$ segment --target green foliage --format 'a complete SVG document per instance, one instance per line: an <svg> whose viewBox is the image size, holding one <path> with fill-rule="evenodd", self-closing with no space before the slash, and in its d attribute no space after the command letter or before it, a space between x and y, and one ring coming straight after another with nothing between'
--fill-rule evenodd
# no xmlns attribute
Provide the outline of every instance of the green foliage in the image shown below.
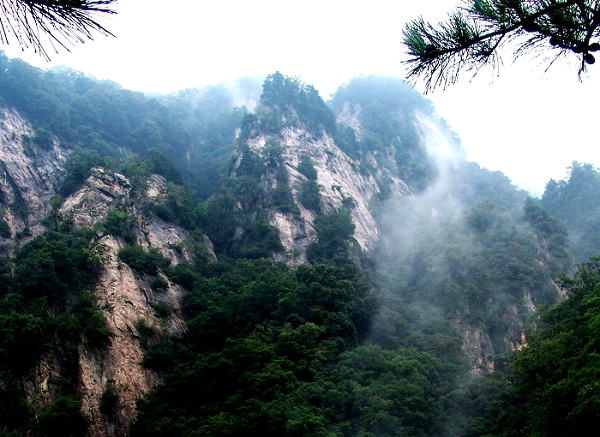
<svg viewBox="0 0 600 437"><path fill-rule="evenodd" d="M22 294L26 299L46 298L50 303L63 304L69 291L78 289L88 283L95 275L92 263L95 258L88 248L88 240L72 235L66 236L53 232L49 232L36 237L27 244L15 255L14 286L15 291Z"/></svg>
<svg viewBox="0 0 600 437"><path fill-rule="evenodd" d="M38 418L38 435L45 437L78 437L83 435L86 430L88 425L88 421L81 411L81 402L77 400L72 396L64 396L59 398L54 402L46 405L44 409Z"/></svg>
<svg viewBox="0 0 600 437"><path fill-rule="evenodd" d="M155 291L158 292L165 292L168 287L168 284L166 280L161 276L157 276L152 280L151 284L151 288Z"/></svg>
<svg viewBox="0 0 600 437"><path fill-rule="evenodd" d="M321 212L321 208L319 192L320 188L316 181L317 181L317 172L309 156L304 156L298 165L298 171L308 179L303 181L299 195L299 199L302 205L307 208L319 213Z"/></svg>
<svg viewBox="0 0 600 437"><path fill-rule="evenodd" d="M0 217L0 236L4 238L9 238L13 235L8 224L4 218L5 217Z"/></svg>
<svg viewBox="0 0 600 437"><path fill-rule="evenodd" d="M186 352L181 355L179 365L167 376L164 384L138 402L139 418L132 430L133 436L186 435L195 432L211 435L293 435L325 430L328 400L321 379L340 352L355 347L359 338L364 338L368 330L368 321L376 308L370 287L355 267L340 269L332 266L302 267L295 272L286 272L266 260L240 260L226 272L210 277L197 277L194 288L185 296L184 307L188 320L188 333L185 340ZM156 357L172 357L173 347L164 342L156 351Z"/></svg>
<svg viewBox="0 0 600 437"><path fill-rule="evenodd" d="M288 182L289 176L286 168L282 165L277 167L276 172L276 186L273 195L273 204L280 212L287 213L299 214L298 208L293 199Z"/></svg>
<svg viewBox="0 0 600 437"><path fill-rule="evenodd" d="M136 154L129 154L124 160L119 168L119 172L126 176L130 182L133 190L146 190L148 187L148 182L151 175L148 163L143 160Z"/></svg>
<svg viewBox="0 0 600 437"><path fill-rule="evenodd" d="M403 435L414 435L433 436L442 435L444 414L441 399L448 387L449 376L456 374L456 367L442 362L430 354L408 349L384 350L377 346L370 345L357 348L341 355L337 364L322 385L338 396L329 398L325 396L326 409L337 435L349 436L362 435L392 436Z"/></svg>
<svg viewBox="0 0 600 437"><path fill-rule="evenodd" d="M298 165L298 171L305 176L308 180L315 181L317 180L317 172L312 161L309 156L304 156Z"/></svg>
<svg viewBox="0 0 600 437"><path fill-rule="evenodd" d="M170 260L162 255L159 249L153 248L147 251L137 244L133 246L126 246L120 249L117 253L119 260L129 265L133 269L141 273L146 273L150 275L156 275L159 269L166 269L170 264Z"/></svg>
<svg viewBox="0 0 600 437"><path fill-rule="evenodd" d="M102 224L103 231L109 234L122 238L126 243L131 245L136 243L136 236L132 229L134 222L134 218L123 211L116 209L112 209L107 212L107 217Z"/></svg>
<svg viewBox="0 0 600 437"><path fill-rule="evenodd" d="M154 311L156 316L160 318L166 319L167 318L172 314L174 310L172 306L168 303L159 301L151 305L151 306Z"/></svg>
<svg viewBox="0 0 600 437"><path fill-rule="evenodd" d="M530 412L525 428L526 435L584 435L593 431L593 425L600 417L598 406L600 402L599 385L597 377L600 368L598 342L598 328L600 324L600 258L592 258L589 262L582 265L573 279L563 278L562 285L568 292L569 298L541 314L536 332L530 336L529 343L515 358L514 365L515 384L519 392L526 396L523 413Z"/></svg>
<svg viewBox="0 0 600 437"><path fill-rule="evenodd" d="M75 232L62 234L47 232L36 237L17 251L9 265L4 259L0 290L0 429L7 435L23 435L30 434L38 436L82 435L87 427L87 421L81 412L81 403L75 400L75 382L78 374L79 346L83 341L90 350L104 349L109 338L104 317L96 306L96 299L86 289L92 285L96 277L95 266L98 256L90 245L85 232ZM35 418L22 384L29 379L32 371L42 358L50 353L56 358L56 366L53 371L63 383L56 383L55 392L59 397L54 403L48 404ZM12 270L12 276L5 276Z"/></svg>
<svg viewBox="0 0 600 437"><path fill-rule="evenodd" d="M341 266L349 263L350 247L350 242L353 238L355 227L350 214L345 210L340 211L320 216L315 220L315 226L317 230L317 241L309 245L307 252L307 256L310 261L314 263L331 263L335 265Z"/></svg>
<svg viewBox="0 0 600 437"><path fill-rule="evenodd" d="M205 199L218 192L220 176L226 169L230 153L233 149L236 130L246 112L245 108L234 109L232 93L222 85L196 90L188 90L158 100L146 98L143 94L122 89L119 85L108 81L99 81L72 70L63 68L45 72L18 59L9 59L2 54L0 58L0 98L26 116L36 128L35 140L48 149L55 137L67 148L81 148L87 153L97 153L97 158L110 160L123 158L123 151L132 151L146 158L151 171L161 174L176 184L181 184L184 177L194 188L194 193ZM79 160L74 158L69 160L73 165L73 177L69 168L62 193L65 196L76 190L85 179L91 166L88 159ZM153 148L174 163L163 165L166 161L159 155L148 150ZM97 162L92 165L105 165Z"/></svg>
<svg viewBox="0 0 600 437"><path fill-rule="evenodd" d="M564 243L566 237L564 229L535 204L508 183L506 178L471 165L464 165L451 172L446 188L429 193L425 198L404 198L396 204L389 202L387 212L381 215L379 221L382 238L379 247L377 282L383 294L386 308L374 324L374 333L387 348L414 346L456 363L464 359L461 350L462 339L456 327L456 320L485 330L497 355L505 351L505 336L508 329L516 323L524 323L529 315L526 305L530 298L535 305L554 304L559 298L554 282L559 272L571 268L571 259Z"/></svg>
<svg viewBox="0 0 600 437"><path fill-rule="evenodd" d="M569 238L577 262L584 262L590 257L600 252L600 172L590 164L581 164L577 162L573 162L570 168L569 180L557 181L551 180L546 186L541 202L542 206L566 224L569 232Z"/></svg>
<svg viewBox="0 0 600 437"><path fill-rule="evenodd" d="M161 175L170 182L177 185L184 185L184 181L181 175L169 158L158 149L156 148L151 148L147 150L147 155L144 159L144 161L147 165L150 172Z"/></svg>
<svg viewBox="0 0 600 437"><path fill-rule="evenodd" d="M319 192L320 190L319 185L313 180L307 180L302 183L301 189L299 195L299 200L303 206L318 213L322 212L321 211L321 205Z"/></svg>
<svg viewBox="0 0 600 437"><path fill-rule="evenodd" d="M236 205L235 198L229 194L223 194L207 202L206 227L206 233L214 244L223 251L226 251L227 245L233 238L238 221L237 217L238 213L238 209Z"/></svg>
<svg viewBox="0 0 600 437"><path fill-rule="evenodd" d="M352 158L360 158L361 147L358 142L356 138L356 134L354 130L349 126L339 125L334 138L335 144L345 153Z"/></svg>
<svg viewBox="0 0 600 437"><path fill-rule="evenodd" d="M543 239L548 246L548 250L551 255L549 258L549 268L552 275L558 277L558 275L566 271L572 262L573 255L568 241L567 228L563 223L554 217L546 210L541 206L541 202L537 202L531 198L528 198L525 204L524 209L525 218L535 231L539 238Z"/></svg>
<svg viewBox="0 0 600 437"><path fill-rule="evenodd" d="M538 312L535 322L536 329L529 336L527 346L514 354L510 361L511 371L508 379L494 378L487 382L486 390L479 393L479 403L491 407L475 410L470 420L473 428L480 430L478 435L517 436L548 436L587 435L595 432L595 425L600 417L598 406L600 402L598 391L599 385L597 376L600 368L598 344L598 328L600 317L600 258L594 256L590 261L581 265L573 278L563 277L560 285L566 289L569 297L560 303Z"/></svg>
<svg viewBox="0 0 600 437"><path fill-rule="evenodd" d="M506 46L511 47L515 58L531 53L543 54L545 58L554 59L571 52L580 57L579 74L585 72L588 64L595 64L594 52L598 50L600 39L600 13L593 1L546 1L512 0L508 1L486 0L471 0L449 13L446 22L428 23L421 17L408 23L404 31L404 41L410 58L405 62L411 66L407 77L424 79L427 90L454 83L463 71L472 71L474 75L487 65L496 68L499 63L499 51ZM508 42L518 41L514 44L504 44Z"/></svg>
<svg viewBox="0 0 600 437"><path fill-rule="evenodd" d="M60 193L64 198L79 189L89 176L90 169L97 166L107 169L111 169L113 164L112 160L108 157L101 157L96 150L88 149L83 149L78 147L71 152L65 163L65 169L66 173L60 189Z"/></svg>
<svg viewBox="0 0 600 437"><path fill-rule="evenodd" d="M437 173L423 146L417 112L436 119L431 104L403 82L389 78L358 78L340 89L331 103L335 111L353 111L361 123L360 142L351 126L336 128L334 117L313 88L277 73L268 77L257 115L231 109L232 96L222 85L183 92L156 100L70 71L47 73L0 56L0 96L31 119L38 133L73 148L61 193L66 196L79 188L95 165L109 167L129 151L137 152L118 163L135 190L145 188L152 172L167 178L166 195L146 205L144 210L190 231L190 239L172 247L195 256L174 266L156 248L148 251L135 244L134 219L123 210L109 210L101 229L127 242L117 255L140 274L148 274L151 288L160 294L169 286L164 276L186 288L183 303L187 332L182 339L166 336L166 319L155 325L140 319L135 326L145 353L142 365L164 374L165 382L139 402L139 418L132 431L134 436L246 435L289 436L453 436L516 435L524 428L530 435L591 434L582 424L597 419L596 301L598 260L565 286L571 290L571 299L546 311L535 323L539 328L513 363L506 355L496 359L497 368L508 372L460 386L469 366L463 353L463 329L477 329L490 338L495 352L505 352L507 333L528 315L527 305L553 304L558 298L553 279L571 263L564 227L541 206L572 214L565 222L593 244L597 170L574 163L570 181L550 184L541 205L515 189L503 175L480 169L477 164L460 162L448 170L448 182L441 191L395 201L389 199L391 176L401 176L414 188L424 189ZM24 245L11 260L0 259L0 435L80 435L87 426L75 397L80 345L102 352L110 340L106 322L92 293L100 253L89 243L97 230L75 230L68 220L58 223L59 195L47 223L61 232L48 232ZM306 252L314 267L302 266L292 271L267 259L284 251L265 210L274 207L284 213L297 214L283 158L285 147L275 139L283 127L307 128L314 138L327 132L348 155L358 160L354 167L366 175L376 176L380 188L379 201L388 199L393 210L389 216L379 211L378 223L381 239L376 261L359 258L365 267L378 266L363 273L351 261L356 259L351 197L343 197L344 209L316 219L317 238ZM22 388L43 355L51 353L57 360L57 400L35 417ZM320 214L318 176L312 161L305 155L297 167L305 179L298 200ZM99 405L106 420L117 415L120 389L108 380ZM272 133L260 154L250 149L246 140L265 133ZM213 240L219 260L212 263L201 241L204 232ZM174 308L160 300L152 305L157 317L169 319ZM243 118L239 140L234 144L235 132ZM229 159L235 146L241 156ZM374 199L374 209L384 204Z"/></svg>
<svg viewBox="0 0 600 437"><path fill-rule="evenodd" d="M18 436L17 431L11 432L9 430L21 430L26 429L33 417L33 414L31 406L21 392L16 384L6 384L6 385L0 389L0 424L2 424L3 431L0 431L0 435L5 436Z"/></svg>
<svg viewBox="0 0 600 437"><path fill-rule="evenodd" d="M257 112L262 132L269 134L278 134L283 126L303 126L310 132L317 137L321 136L323 131L331 135L335 134L336 126L335 117L313 86L302 83L299 79L285 76L277 72L268 76L263 85L263 92L261 96L261 107Z"/></svg>
<svg viewBox="0 0 600 437"><path fill-rule="evenodd" d="M420 131L422 126L418 118L418 114L437 120L443 131L447 132L448 140L457 150L459 145L456 137L447 126L444 120L437 119L432 103L403 81L397 78L382 76L368 76L353 79L348 83L338 88L330 103L333 110L337 115L348 110L355 111L363 130L360 141L357 141L354 130L348 126L340 127L334 138L338 146L351 157L356 158L364 157L368 152L377 158L379 168L388 168L397 176L417 189L424 189L435 176L437 171L427 154ZM390 162L388 150L393 152L394 160Z"/></svg>
<svg viewBox="0 0 600 437"><path fill-rule="evenodd" d="M156 201L150 204L150 210L162 219L168 222L176 224L188 230L193 230L201 226L201 224L206 218L206 212L205 205L194 200L191 195L190 191L183 186L168 182L166 185L166 195L165 199Z"/></svg>
<svg viewBox="0 0 600 437"><path fill-rule="evenodd" d="M244 225L244 232L240 239L233 244L229 252L230 256L237 258L247 258L251 259L268 258L273 252L282 251L283 247L279 239L277 229L269 223L265 217L260 215L253 220L248 220Z"/></svg>
<svg viewBox="0 0 600 437"><path fill-rule="evenodd" d="M54 139L52 134L43 128L39 128L35 130L35 134L33 140L33 142L43 150L50 150L54 143Z"/></svg>
<svg viewBox="0 0 600 437"><path fill-rule="evenodd" d="M356 207L356 203L354 199L350 196L344 196L342 200L342 204L346 209L350 210L355 208Z"/></svg>
<svg viewBox="0 0 600 437"><path fill-rule="evenodd" d="M101 413L110 418L114 417L117 409L117 405L119 397L119 390L116 386L114 379L107 379L104 390L101 397L99 409L100 409Z"/></svg>
<svg viewBox="0 0 600 437"><path fill-rule="evenodd" d="M47 335L47 321L45 317L31 314L22 314L13 310L8 313L4 313L0 315L0 369L8 371L16 375L22 375L27 374L38 361L43 352L47 351L49 347L49 339Z"/></svg>
<svg viewBox="0 0 600 437"><path fill-rule="evenodd" d="M140 318L136 320L135 327L139 336L140 342L143 347L147 349L150 345L152 340L153 342L160 335L157 329L150 325L148 323L144 318Z"/></svg>
<svg viewBox="0 0 600 437"><path fill-rule="evenodd" d="M99 349L105 348L108 341L108 330L104 316L96 306L97 297L87 291L83 291L77 296L72 309L73 314L77 320L83 336L88 346Z"/></svg>
<svg viewBox="0 0 600 437"><path fill-rule="evenodd" d="M176 363L176 351L174 346L171 342L163 340L156 343L149 345L144 354L144 357L142 363L144 367L160 372L167 372L173 369Z"/></svg>

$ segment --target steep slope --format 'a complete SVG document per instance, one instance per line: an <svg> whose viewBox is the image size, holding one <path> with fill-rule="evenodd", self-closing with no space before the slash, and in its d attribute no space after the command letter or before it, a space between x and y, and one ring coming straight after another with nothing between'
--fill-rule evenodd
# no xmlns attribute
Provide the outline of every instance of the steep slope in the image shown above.
<svg viewBox="0 0 600 437"><path fill-rule="evenodd" d="M371 151L352 157L343 149L344 139L339 135L334 115L312 87L277 73L265 80L261 103L256 112L243 120L239 140L238 155L231 173L233 193L242 199L249 187L240 188L240 184L247 184L242 178L250 178L263 192L250 202L242 205L266 209L270 223L277 229L291 264L307 263L306 252L308 245L317 240L316 218L344 209L349 212L355 227L354 236L357 251L372 252L379 241L379 232L372 210L378 200L391 194L402 196L410 193L410 189L396 174L381 166Z"/></svg>
<svg viewBox="0 0 600 437"><path fill-rule="evenodd" d="M569 239L574 250L576 262L585 262L591 257L600 253L600 198L598 194L600 190L600 173L593 165L573 162L568 171L569 175L568 179L559 181L550 180L547 184L540 203L551 213L555 215L565 223L569 232Z"/></svg>
<svg viewBox="0 0 600 437"><path fill-rule="evenodd" d="M373 338L386 344L406 345L416 341L427 350L436 350L439 354L451 356L462 350L467 358L468 369L475 375L488 374L500 363L497 358L526 344L526 325L529 317L539 306L556 303L562 297L555 281L559 274L570 269L573 263L565 230L544 210L510 184L509 180L501 174L490 172L473 163L459 162L446 170L446 177L415 198L391 199L386 209L379 217L383 237L378 252L378 277L386 305L374 327Z"/></svg>
<svg viewBox="0 0 600 437"><path fill-rule="evenodd" d="M149 213L144 205L163 201L166 197L165 179L157 174L150 178L143 192L133 189L128 179L122 175L97 167L90 170L90 176L81 187L63 202L53 201L65 174L64 165L69 153L54 140L45 144L40 142L27 122L14 111L4 108L2 112L0 160L3 176L0 182L0 198L5 226L2 238L2 254L10 256L37 235L41 235L49 227L58 227L63 234L81 228L89 238L90 256L97 257L95 270L96 283L92 285L92 306L99 309L105 321L98 329L108 335L106 343L100 338L98 347L80 338L76 350L69 352L76 362L74 393L82 404L81 411L89 422L87 436L123 436L136 416L135 401L161 382L160 373L142 364L145 350L157 343L182 336L186 331L181 312L182 289L162 273L150 274L136 271L120 260L118 251L134 242L145 250L153 249L173 265L184 259L192 261L194 257L180 244L190 236L186 231ZM23 391L37 416L65 397L65 367L70 361L59 342L35 360L38 364L23 378ZM128 234L116 235L105 226L110 214L127 221ZM12 377L1 368L0 392ZM58 316L64 310L63 304L50 303ZM67 309L78 304L67 303Z"/></svg>
<svg viewBox="0 0 600 437"><path fill-rule="evenodd" d="M341 151L330 136L325 135L317 139L302 128L284 128L276 138L284 148L280 163L286 167L288 177L286 182L298 212L283 212L273 207L269 213L270 221L278 230L280 238L287 252L297 249L300 253L295 260L296 263L306 263L306 246L316 239L315 219L320 214L326 214L344 208L347 204L355 226L354 236L361 250L369 252L374 249L379 238L379 231L369 205L373 198L380 193L380 189L373 175L359 172L360 162L349 157ZM305 206L301 199L302 185L309 179L298 170L299 164L305 156L309 156L317 174L316 182L319 186L320 210L316 211ZM263 153L272 136L260 135L247 141L246 144L259 155ZM395 177L390 184L394 192L401 195L409 192L408 186ZM267 185L274 192L277 188L278 181L272 175Z"/></svg>
<svg viewBox="0 0 600 437"><path fill-rule="evenodd" d="M98 305L106 319L110 342L106 351L99 353L81 346L79 352L79 385L78 390L83 405L82 410L91 420L89 436L124 435L130 424L136 417L135 401L161 382L159 375L142 364L147 333L140 333L140 328L154 332L150 336L180 337L186 332L181 313L182 288L174 284L163 274L159 274L167 284L164 290L156 291L151 286L151 277L146 274L141 274L119 260L118 251L126 245L121 238L99 233L97 243L102 249L102 262L97 284L94 290ZM75 227L82 226L92 227L106 219L108 210L120 209L130 216L137 243L145 249L156 248L174 264L191 256L184 250L180 253L172 249L188 237L187 232L152 215L148 216L142 210L142 199L133 196L129 181L121 175L98 168L94 168L84 186L66 200L59 211L59 219L70 220ZM100 409L103 393L111 384L117 389L118 397L114 417L107 419ZM165 180L159 176L153 176L146 191L147 200L165 197ZM170 306L173 313L165 319L158 318L152 306L158 303Z"/></svg>
<svg viewBox="0 0 600 437"><path fill-rule="evenodd" d="M2 219L8 226L0 236L0 249L4 255L10 255L16 247L13 237L19 240L24 237L24 241L40 232L44 228L41 222L52 209L51 201L63 175L65 162L68 152L55 141L50 138L48 142L42 142L35 135L30 125L14 110L3 107L0 110L0 139L2 146L0 150L0 204Z"/></svg>
<svg viewBox="0 0 600 437"><path fill-rule="evenodd" d="M332 102L339 124L334 126L327 108L312 88L296 80L275 74L266 79L264 93L255 115L247 116L242 124L238 151L228 184L243 211L262 211L276 229L288 256L275 255L290 265L324 260L313 256L310 248L336 232L319 237L319 220L338 211L347 211L352 219L355 261L364 253L377 262L375 277L386 305L374 328L372 340L393 346L409 346L426 331L421 347L465 361L473 374L487 374L493 370L496 356L521 347L525 340L525 322L538 305L555 303L560 293L553 281L561 271L568 270L572 263L563 229L505 178L467 161L454 135L435 113L430 103L400 80L386 77L359 78L340 88ZM411 328L391 327L389 318L403 321ZM317 195L307 200L306 193L312 183ZM437 350L445 342L448 350Z"/></svg>
<svg viewBox="0 0 600 437"><path fill-rule="evenodd" d="M361 77L343 85L327 107L313 87L277 73L268 77L255 114L230 110L220 91L200 104L205 94L184 93L164 99L168 106L77 75L58 75L63 89L35 89L47 79L37 72L25 94L41 97L69 95L65 102L51 99L60 110L46 121L31 99L25 99L41 128L33 129L13 111L4 111L1 187L3 212L0 229L7 259L0 258L0 425L19 434L128 435L248 435L452 435L448 404L467 374L484 375L505 365L501 355L525 345L525 323L532 310L560 299L554 278L572 264L565 234L559 223L503 176L467 162L457 140L427 100L397 78ZM204 161L192 179L201 186L183 187L182 169L193 173L197 161ZM16 75L14 61L0 75L0 93ZM70 183L64 202L55 195L65 176ZM82 146L69 159L59 140ZM230 161L226 176L218 186L219 172ZM192 192L211 198L203 203L192 197ZM164 153L177 156L177 169ZM124 157L134 149L144 155Z"/></svg>

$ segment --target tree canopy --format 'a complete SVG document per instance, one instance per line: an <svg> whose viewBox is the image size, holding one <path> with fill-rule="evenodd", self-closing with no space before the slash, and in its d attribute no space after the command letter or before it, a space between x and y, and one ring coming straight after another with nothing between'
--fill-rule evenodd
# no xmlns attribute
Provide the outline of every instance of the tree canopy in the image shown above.
<svg viewBox="0 0 600 437"><path fill-rule="evenodd" d="M117 0L0 0L0 42L7 44L12 40L16 40L19 45L26 48L31 48L45 58L49 59L42 37L47 37L49 45L56 51L57 45L68 50L67 45L77 42L83 42L87 39L92 40L94 31L106 35L113 35L96 20L97 13L112 14L116 12L109 7Z"/></svg>
<svg viewBox="0 0 600 437"><path fill-rule="evenodd" d="M411 58L405 62L410 65L409 78L424 78L427 90L454 83L463 71L473 71L475 75L483 66L490 65L496 70L500 64L499 49L511 42L515 43L512 47L515 59L527 53L546 56L551 66L555 60L573 52L580 58L579 74L585 73L587 65L595 63L593 52L600 50L600 3L596 0L579 1L575 0L465 0L464 6L452 12L447 21L436 25L427 22L421 17L408 23L404 31L404 42Z"/></svg>

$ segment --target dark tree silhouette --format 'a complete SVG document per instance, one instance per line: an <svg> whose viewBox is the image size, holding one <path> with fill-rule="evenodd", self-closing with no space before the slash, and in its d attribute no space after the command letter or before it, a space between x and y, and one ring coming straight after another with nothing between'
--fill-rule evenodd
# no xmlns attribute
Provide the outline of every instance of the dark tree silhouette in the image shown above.
<svg viewBox="0 0 600 437"><path fill-rule="evenodd" d="M405 62L411 66L408 78L424 78L427 90L454 83L463 71L478 72L481 67L490 65L496 70L500 64L498 49L509 42L514 42L513 53L516 59L526 53L546 56L550 66L557 58L573 52L580 58L579 75L586 71L587 66L595 62L594 52L600 50L600 0L465 0L464 6L451 13L446 22L435 25L428 23L421 17L407 24L404 33L404 42L411 58Z"/></svg>
<svg viewBox="0 0 600 437"><path fill-rule="evenodd" d="M50 59L45 47L46 43L56 51L59 46L69 51L68 45L93 39L93 33L97 32L104 35L114 36L96 20L96 14L115 14L114 10L109 7L117 0L0 0L0 41L6 45L15 40L24 48L31 48L45 58Z"/></svg>

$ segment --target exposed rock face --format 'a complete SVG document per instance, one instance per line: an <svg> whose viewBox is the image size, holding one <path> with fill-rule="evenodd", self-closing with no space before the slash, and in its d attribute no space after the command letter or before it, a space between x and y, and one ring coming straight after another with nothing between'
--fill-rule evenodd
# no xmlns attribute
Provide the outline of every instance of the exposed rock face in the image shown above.
<svg viewBox="0 0 600 437"><path fill-rule="evenodd" d="M474 327L467 325L458 325L463 338L463 347L470 361L470 371L472 375L481 376L491 373L494 369L494 364L492 357L495 355L491 339L482 327Z"/></svg>
<svg viewBox="0 0 600 437"><path fill-rule="evenodd" d="M125 436L136 416L135 401L162 381L158 374L142 365L144 342L139 330L142 323L149 329L167 336L178 336L186 332L180 308L184 290L162 275L167 284L165 292L156 292L150 287L151 277L137 273L118 260L117 252L126 244L119 238L98 230L97 243L103 247L101 269L95 289L99 307L107 320L111 340L106 351L98 352L80 346L78 393L84 412L90 419L89 436ZM303 156L310 156L316 170L323 212L327 213L347 207L356 227L354 236L363 251L372 252L380 238L377 223L370 208L373 198L379 194L377 160L367 153L362 162L351 158L342 151L326 133L317 138L301 128L284 128L277 137L286 148L283 155L292 196L300 212L296 215L269 209L269 220L277 229L291 265L306 263L306 248L316 237L315 212L304 207L299 199L302 184L307 178L297 170ZM12 110L0 109L0 204L2 215L13 236L20 233L21 239L0 237L0 254L9 255L29 238L45 230L42 221L52 210L51 200L60 184L68 152L55 142L47 151L35 144L33 130ZM67 198L58 212L59 218L72 220L75 227L93 227L104 220L109 210L119 208L134 218L133 230L139 245L146 249L156 248L174 264L193 257L180 245L188 236L186 231L144 211L142 200L160 200L166 196L164 178L155 175L150 179L146 192L138 198L133 193L130 181L125 176L95 167L86 182L79 190ZM457 319L457 326L463 337L463 347L470 359L473 374L484 374L493 371L492 357L497 354L484 326L474 326ZM58 397L54 385L47 382L60 377L55 357L48 356L25 386L35 410ZM522 319L517 306L504 309L511 326L502 339L506 350L518 348L524 343ZM100 410L102 394L110 380L118 390L117 412L114 418L105 417ZM362 135L359 106L347 105L337 119L354 129L358 138ZM392 176L388 182L392 195L405 196L411 192L402 180ZM151 306L159 301L171 305L174 311L167 319L159 319ZM259 135L247 141L252 150L262 151L269 137ZM216 260L210 239L202 237L210 259ZM274 179L263 181L267 191L278 183ZM376 169L368 173L359 171L365 162ZM426 122L422 133L436 132ZM352 198L354 207L344 206L344 199ZM530 296L526 303L530 310L535 308ZM393 153L389 150L389 161L394 161Z"/></svg>
<svg viewBox="0 0 600 437"><path fill-rule="evenodd" d="M69 153L56 142L46 151L35 144L33 129L13 110L0 107L0 206L3 212L3 218L8 225L13 236L18 235L25 238L16 241L9 238L0 238L0 251L5 255L11 255L17 245L25 242L30 236L40 233L44 228L40 221L51 211L51 200L62 178L64 171L64 163Z"/></svg>
<svg viewBox="0 0 600 437"><path fill-rule="evenodd" d="M141 323L157 335L180 336L186 331L181 312L181 301L184 290L160 273L167 284L167 289L158 293L150 287L151 277L140 275L118 260L117 251L125 245L122 240L99 230L96 237L98 245L103 248L101 270L94 292L98 298L98 305L106 318L110 340L107 350L100 352L88 349L81 344L79 351L79 369L78 396L83 405L83 413L90 419L89 436L125 436L136 415L135 401L161 382L160 376L155 372L142 366L144 351L143 342L138 329ZM69 153L56 142L46 150L35 143L33 129L13 110L0 108L0 200L1 216L10 230L11 236L0 237L0 253L8 256L34 236L46 230L43 221L53 209L52 200L64 176L64 165ZM157 248L175 264L184 259L192 260L186 249L177 246L189 236L186 231L144 211L142 200L160 200L166 196L164 177L153 175L144 194L138 199L139 193L133 193L129 180L122 175L94 167L83 186L65 200L57 213L59 219L71 219L75 227L92 227L105 220L108 210L115 208L125 210L134 220L133 230L137 238L137 243L146 249ZM60 364L51 353L42 360L32 377L24 382L24 387L35 411L40 411L44 405L58 398L57 385L50 382L60 379ZM112 381L118 392L117 412L114 418L105 417L100 410L101 398L108 381ZM160 301L171 305L173 312L167 319L159 319L151 307ZM205 237L203 242L211 259L216 260L210 240Z"/></svg>
<svg viewBox="0 0 600 437"><path fill-rule="evenodd" d="M100 237L99 244L103 247L102 258L102 268L95 291L99 305L106 319L110 335L110 343L106 352L100 353L80 347L79 378L79 391L84 413L91 419L89 436L123 436L136 417L135 402L162 381L158 374L141 365L144 354L143 339L138 330L141 325L165 336L182 336L185 328L181 313L182 288L172 283L163 275L169 287L161 293L151 290L149 277L139 274L118 260L117 251L125 245L120 239L110 235ZM106 218L107 211L112 208L122 208L135 219L134 229L139 244L146 248L157 248L175 263L188 256L184 248L180 253L172 248L187 238L185 231L154 216L144 216L139 199L132 199L131 185L124 176L95 167L84 186L66 200L59 212L59 216L71 218L75 226L93 226ZM108 381L112 380L119 393L117 415L110 420L102 415L100 408L101 398ZM159 176L153 176L146 193L147 198L165 196L165 180ZM158 302L168 303L175 312L166 320L161 320L155 314L151 306Z"/></svg>
<svg viewBox="0 0 600 437"><path fill-rule="evenodd" d="M85 184L76 192L67 198L59 210L59 214L61 218L68 218L72 220L74 225L78 227L90 227L105 219L107 211L110 209L123 206L131 190L131 186L127 178L119 174L110 172L96 166L90 171L90 175Z"/></svg>
<svg viewBox="0 0 600 437"><path fill-rule="evenodd" d="M274 210L270 211L270 223L277 228L283 245L288 252L298 249L299 254L292 263L306 263L305 253L307 246L316 236L314 222L316 214L302 205L299 199L302 182L306 180L305 176L298 171L298 165L304 156L310 157L317 172L322 207L324 212L328 213L341 209L344 198L351 198L355 205L350 210L355 227L354 237L362 249L367 252L374 249L379 239L379 233L376 222L369 207L371 199L381 191L373 175L362 174L359 169L361 163L347 156L326 133L320 138L315 138L304 130L296 128L284 128L281 132L281 144L286 147L283 156L289 176L288 182L294 200L300 211L300 219L289 213L283 213ZM391 187L396 194L403 195L409 192L408 186L398 179L393 177ZM248 144L254 151L259 151L266 145L267 137L262 135L250 140Z"/></svg>

